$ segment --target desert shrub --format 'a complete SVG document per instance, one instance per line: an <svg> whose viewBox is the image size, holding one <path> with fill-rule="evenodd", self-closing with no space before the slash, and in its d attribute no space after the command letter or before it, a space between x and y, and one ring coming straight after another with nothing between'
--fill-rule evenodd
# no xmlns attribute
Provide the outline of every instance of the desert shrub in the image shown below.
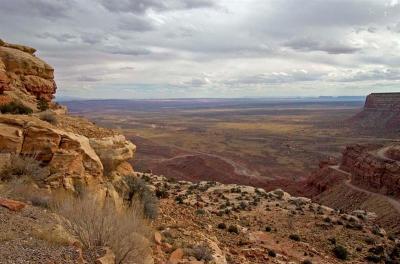
<svg viewBox="0 0 400 264"><path fill-rule="evenodd" d="M39 118L42 120L54 125L57 125L58 121L57 117L53 112L49 111L45 111L41 113L40 112Z"/></svg>
<svg viewBox="0 0 400 264"><path fill-rule="evenodd" d="M368 262L379 263L381 261L381 257L376 255L369 255L365 258Z"/></svg>
<svg viewBox="0 0 400 264"><path fill-rule="evenodd" d="M302 264L312 264L312 261L308 259L307 259L303 261L302 260Z"/></svg>
<svg viewBox="0 0 400 264"><path fill-rule="evenodd" d="M222 222L223 223L219 223L217 227L219 229L226 229L226 224Z"/></svg>
<svg viewBox="0 0 400 264"><path fill-rule="evenodd" d="M196 215L205 215L206 213L204 209L197 209L195 212Z"/></svg>
<svg viewBox="0 0 400 264"><path fill-rule="evenodd" d="M1 170L0 175L0 180L7 181L19 178L26 176L34 180L41 180L45 178L48 174L48 172L45 168L41 167L41 163L36 160L34 156L27 156L12 154L9 163L4 166Z"/></svg>
<svg viewBox="0 0 400 264"><path fill-rule="evenodd" d="M203 260L204 261L209 261L213 260L212 252L209 247L208 247L205 245L198 245L191 248L186 249L185 251L186 255L191 256L195 258L199 261Z"/></svg>
<svg viewBox="0 0 400 264"><path fill-rule="evenodd" d="M239 231L237 226L235 225L230 225L228 228L228 232L233 233L239 234Z"/></svg>
<svg viewBox="0 0 400 264"><path fill-rule="evenodd" d="M379 255L383 254L385 251L384 247L380 245L379 246L373 247L368 250L368 252L370 252L374 254Z"/></svg>
<svg viewBox="0 0 400 264"><path fill-rule="evenodd" d="M0 111L1 113L20 114L30 114L34 111L32 109L22 104L22 103L14 101L4 105L0 105Z"/></svg>
<svg viewBox="0 0 400 264"><path fill-rule="evenodd" d="M266 226L265 229L266 232L271 232L272 230L273 229L269 226Z"/></svg>
<svg viewBox="0 0 400 264"><path fill-rule="evenodd" d="M184 198L182 195L178 195L177 197L176 195L175 201L179 204L183 204Z"/></svg>
<svg viewBox="0 0 400 264"><path fill-rule="evenodd" d="M331 244L335 245L337 241L336 242L336 238L332 237L330 238L328 238L328 240Z"/></svg>
<svg viewBox="0 0 400 264"><path fill-rule="evenodd" d="M106 201L103 204L93 197L88 196L84 198L71 197L69 199L65 199L57 204L54 209L62 218L61 222L66 231L81 241L84 247L88 248L101 247L108 247L112 250L116 257L116 263L144 263L149 250L149 239L151 230L142 213L141 207L138 203L134 203L129 208L117 209L114 203Z"/></svg>
<svg viewBox="0 0 400 264"><path fill-rule="evenodd" d="M50 208L51 201L49 197L47 196L32 195L29 200L30 200L33 206L45 208Z"/></svg>
<svg viewBox="0 0 400 264"><path fill-rule="evenodd" d="M276 252L274 250L270 249L268 249L268 256L272 257L276 257Z"/></svg>
<svg viewBox="0 0 400 264"><path fill-rule="evenodd" d="M289 234L289 239L296 241L300 241L300 236L296 234L291 234L290 236Z"/></svg>
<svg viewBox="0 0 400 264"><path fill-rule="evenodd" d="M49 105L47 101L42 98L40 98L39 100L38 98L37 107L39 111L45 111L49 109Z"/></svg>
<svg viewBox="0 0 400 264"><path fill-rule="evenodd" d="M156 193L156 197L160 199L164 199L169 197L169 195L166 189L164 188L159 188L158 190L157 188L155 195Z"/></svg>
<svg viewBox="0 0 400 264"><path fill-rule="evenodd" d="M345 260L348 258L348 253L347 249L344 246L338 245L333 248L333 252L334 254L338 259Z"/></svg>
<svg viewBox="0 0 400 264"><path fill-rule="evenodd" d="M144 182L141 178L128 176L124 179L128 187L128 196L129 201L134 201L139 200L143 206L144 214L147 218L154 219L158 216L158 200L154 193L151 191L145 181Z"/></svg>

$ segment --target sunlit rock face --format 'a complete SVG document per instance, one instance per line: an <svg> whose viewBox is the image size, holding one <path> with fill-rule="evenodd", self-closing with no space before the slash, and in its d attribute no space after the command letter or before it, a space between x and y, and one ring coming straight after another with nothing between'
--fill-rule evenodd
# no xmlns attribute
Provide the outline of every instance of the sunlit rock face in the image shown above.
<svg viewBox="0 0 400 264"><path fill-rule="evenodd" d="M6 91L23 94L48 101L52 100L56 91L56 84L54 80L54 69L42 60L35 56L35 49L30 47L20 45L10 44L0 40L0 94L2 94Z"/></svg>

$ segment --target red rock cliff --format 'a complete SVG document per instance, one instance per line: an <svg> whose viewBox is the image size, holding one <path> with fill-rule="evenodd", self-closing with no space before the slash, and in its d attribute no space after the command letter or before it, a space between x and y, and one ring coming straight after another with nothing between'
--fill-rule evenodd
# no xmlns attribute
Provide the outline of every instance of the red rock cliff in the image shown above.
<svg viewBox="0 0 400 264"><path fill-rule="evenodd" d="M366 189L388 195L400 197L400 163L390 158L387 153L391 153L391 147L384 147L360 145L350 145L344 149L341 167L352 174L352 182L357 185L365 187Z"/></svg>

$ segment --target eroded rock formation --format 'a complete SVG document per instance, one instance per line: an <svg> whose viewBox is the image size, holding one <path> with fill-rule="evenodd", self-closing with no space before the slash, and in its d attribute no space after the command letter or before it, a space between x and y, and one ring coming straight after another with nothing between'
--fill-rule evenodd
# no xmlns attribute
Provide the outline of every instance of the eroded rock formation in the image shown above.
<svg viewBox="0 0 400 264"><path fill-rule="evenodd" d="M10 44L0 40L0 94L6 93L10 96L18 99L22 101L27 101L34 104L35 99L42 99L47 101L51 101L56 91L56 84L54 80L54 69L42 60L36 57L34 54L36 50L30 47L20 45Z"/></svg>
<svg viewBox="0 0 400 264"><path fill-rule="evenodd" d="M378 147L356 144L358 145L350 145L344 149L341 167L350 173L352 178L353 183L373 191L392 196L400 196L400 163L390 158L387 154L393 147Z"/></svg>
<svg viewBox="0 0 400 264"><path fill-rule="evenodd" d="M390 132L395 133L399 131L400 127L400 93L373 93L368 95L365 102L364 109L359 113L349 120L351 124L355 125L362 133L371 132L386 133Z"/></svg>

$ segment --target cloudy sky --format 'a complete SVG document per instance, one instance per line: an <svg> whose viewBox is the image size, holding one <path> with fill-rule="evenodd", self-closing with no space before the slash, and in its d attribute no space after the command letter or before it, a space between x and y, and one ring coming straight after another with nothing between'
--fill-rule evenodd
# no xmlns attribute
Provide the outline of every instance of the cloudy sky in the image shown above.
<svg viewBox="0 0 400 264"><path fill-rule="evenodd" d="M1 0L0 13L0 37L6 41L29 45L37 48L39 56L55 67L59 96L71 96L93 98L167 98L190 97L314 96L323 95L363 95L373 92L400 91L400 0L394 0Z"/></svg>

